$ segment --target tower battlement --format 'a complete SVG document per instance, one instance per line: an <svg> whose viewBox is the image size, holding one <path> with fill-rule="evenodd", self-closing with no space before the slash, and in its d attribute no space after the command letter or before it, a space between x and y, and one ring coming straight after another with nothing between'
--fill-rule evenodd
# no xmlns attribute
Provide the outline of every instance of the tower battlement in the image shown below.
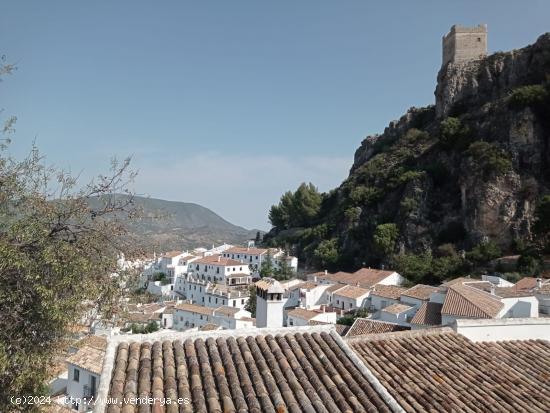
<svg viewBox="0 0 550 413"><path fill-rule="evenodd" d="M466 27L458 25L453 25L448 33L442 38L442 49L443 53L442 66L446 65L450 62L463 62L478 59L487 55L487 24L481 24L475 27Z"/></svg>

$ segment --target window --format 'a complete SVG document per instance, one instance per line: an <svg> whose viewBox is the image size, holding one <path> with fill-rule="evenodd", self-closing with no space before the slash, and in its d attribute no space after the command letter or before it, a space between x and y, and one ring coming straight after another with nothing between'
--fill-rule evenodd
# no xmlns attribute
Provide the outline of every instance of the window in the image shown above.
<svg viewBox="0 0 550 413"><path fill-rule="evenodd" d="M243 298L241 301L241 304L244 304L245 300Z"/></svg>
<svg viewBox="0 0 550 413"><path fill-rule="evenodd" d="M349 308L352 308L352 303L349 303Z"/></svg>
<svg viewBox="0 0 550 413"><path fill-rule="evenodd" d="M218 266L217 269L216 273L219 274L220 270Z"/></svg>
<svg viewBox="0 0 550 413"><path fill-rule="evenodd" d="M233 307L236 307L236 300L233 300Z"/></svg>
<svg viewBox="0 0 550 413"><path fill-rule="evenodd" d="M78 382L79 382L79 373L80 373L79 369L75 368L73 372L73 381Z"/></svg>
<svg viewBox="0 0 550 413"><path fill-rule="evenodd" d="M218 298L216 298L215 301L216 304L218 304Z"/></svg>

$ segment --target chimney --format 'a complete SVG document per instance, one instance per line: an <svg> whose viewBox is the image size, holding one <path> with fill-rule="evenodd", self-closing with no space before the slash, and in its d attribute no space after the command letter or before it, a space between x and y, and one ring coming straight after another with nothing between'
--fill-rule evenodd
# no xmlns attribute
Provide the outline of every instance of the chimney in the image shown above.
<svg viewBox="0 0 550 413"><path fill-rule="evenodd" d="M491 283L490 291L491 295L495 295L495 285Z"/></svg>
<svg viewBox="0 0 550 413"><path fill-rule="evenodd" d="M537 288L540 289L542 288L542 280L541 278L537 278L536 283L537 281Z"/></svg>
<svg viewBox="0 0 550 413"><path fill-rule="evenodd" d="M328 272L325 268L324 273L326 276L328 273Z"/></svg>
<svg viewBox="0 0 550 413"><path fill-rule="evenodd" d="M317 282L317 278L316 274L313 278L313 281L316 282Z"/></svg>
<svg viewBox="0 0 550 413"><path fill-rule="evenodd" d="M220 262L221 261L221 257L219 254L218 257L217 261Z"/></svg>

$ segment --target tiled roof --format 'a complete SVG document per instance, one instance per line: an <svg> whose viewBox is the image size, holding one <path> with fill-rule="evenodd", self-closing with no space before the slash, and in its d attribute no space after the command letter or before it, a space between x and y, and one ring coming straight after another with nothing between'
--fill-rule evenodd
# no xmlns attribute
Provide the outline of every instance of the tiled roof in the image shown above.
<svg viewBox="0 0 550 413"><path fill-rule="evenodd" d="M319 315L320 313L315 311L309 310L302 308L296 308L288 312L288 316L305 320L310 320L315 317Z"/></svg>
<svg viewBox="0 0 550 413"><path fill-rule="evenodd" d="M381 311L393 314L399 314L407 311L412 309L414 307L400 303L396 303L383 308Z"/></svg>
<svg viewBox="0 0 550 413"><path fill-rule="evenodd" d="M441 325L441 309L443 305L439 303L431 302L426 302L421 305L416 313L409 323L419 325L426 326L432 326Z"/></svg>
<svg viewBox="0 0 550 413"><path fill-rule="evenodd" d="M550 342L538 340L474 343L462 336L445 329L432 332L407 332L350 339L348 343L406 412L537 412L550 412Z"/></svg>
<svg viewBox="0 0 550 413"><path fill-rule="evenodd" d="M450 287L457 284L469 283L478 282L482 282L481 280L468 277L457 277L459 278L452 279L441 284L441 286L446 287Z"/></svg>
<svg viewBox="0 0 550 413"><path fill-rule="evenodd" d="M340 289L344 288L347 285L338 283L336 284L334 284L329 287L328 287L326 291L329 292L333 293Z"/></svg>
<svg viewBox="0 0 550 413"><path fill-rule="evenodd" d="M405 288L391 285L387 285L377 284L371 292L371 295L375 295L380 297L398 300L403 292L406 290Z"/></svg>
<svg viewBox="0 0 550 413"><path fill-rule="evenodd" d="M334 292L334 295L336 295L348 298L355 299L368 294L370 290L368 289L363 288L349 285L347 285L342 288Z"/></svg>
<svg viewBox="0 0 550 413"><path fill-rule="evenodd" d="M214 315L222 314L230 317L234 316L236 313L240 311L240 308L234 307L225 306L221 306L221 307L215 309L214 311Z"/></svg>
<svg viewBox="0 0 550 413"><path fill-rule="evenodd" d="M492 318L496 317L504 305L499 298L476 288L466 285L456 284L449 288L445 298L441 312L443 314L461 317L480 318Z"/></svg>
<svg viewBox="0 0 550 413"><path fill-rule="evenodd" d="M518 290L529 290L535 288L537 285L537 279L534 277L524 277L517 282L514 287Z"/></svg>
<svg viewBox="0 0 550 413"><path fill-rule="evenodd" d="M237 247L233 247L224 251L224 253L237 254L257 255L261 255L267 253L268 249L257 248Z"/></svg>
<svg viewBox="0 0 550 413"><path fill-rule="evenodd" d="M340 336L344 336L347 331L349 330L350 326L341 324L334 324L322 321L313 320L309 320L307 324L311 326L322 325L328 325L330 324L334 327L336 331Z"/></svg>
<svg viewBox="0 0 550 413"><path fill-rule="evenodd" d="M256 287L262 289L262 290L266 290L270 293L284 293L284 289L281 283L273 278L265 277L255 283Z"/></svg>
<svg viewBox="0 0 550 413"><path fill-rule="evenodd" d="M357 318L349 329L345 334L345 337L352 337L370 334L375 334L407 330L410 328L403 326L396 325L397 324L363 318Z"/></svg>
<svg viewBox="0 0 550 413"><path fill-rule="evenodd" d="M108 397L112 400L129 400L144 394L157 398L188 399L191 403L178 405L166 412L320 412L327 413L350 412L391 412L386 399L377 392L376 388L343 349L336 337L326 332L301 333L288 331L288 333L242 337L212 332L210 337L191 339L182 334L180 339L149 342L119 343L116 351L114 367L110 381ZM137 411L130 406L123 410L121 405L109 404L106 411L110 413Z"/></svg>
<svg viewBox="0 0 550 413"><path fill-rule="evenodd" d="M208 315L212 315L214 309L199 305L194 304L182 303L175 306L175 309L178 310L196 313L199 314Z"/></svg>
<svg viewBox="0 0 550 413"><path fill-rule="evenodd" d="M79 349L87 346L95 348L100 350L105 351L107 345L107 341L105 337L101 336L92 335L88 335L75 343L71 346Z"/></svg>
<svg viewBox="0 0 550 413"><path fill-rule="evenodd" d="M162 257L173 258L178 256L179 255L183 254L183 252L181 251L170 251L163 254L162 253Z"/></svg>
<svg viewBox="0 0 550 413"><path fill-rule="evenodd" d="M192 262L192 264L206 264L224 266L243 265L247 264L236 260L224 257L220 255L210 255L212 256L207 256L200 259Z"/></svg>
<svg viewBox="0 0 550 413"><path fill-rule="evenodd" d="M382 281L395 272L393 271L389 271L367 268L363 268L353 273L339 272L334 274L316 273L315 275L320 278L331 281L335 283L340 283L359 286L365 288L369 288Z"/></svg>
<svg viewBox="0 0 550 413"><path fill-rule="evenodd" d="M84 346L75 353L70 356L66 359L67 362L75 365L81 368L89 371L95 374L100 375L102 370L103 362L105 355L105 351L97 348L88 346Z"/></svg>
<svg viewBox="0 0 550 413"><path fill-rule="evenodd" d="M219 325L211 323L207 323L199 328L200 331L212 331L221 329L221 327Z"/></svg>
<svg viewBox="0 0 550 413"><path fill-rule="evenodd" d="M311 281L305 281L307 282L303 282L291 287L290 290L301 289L311 289L315 288L320 285L319 284L315 282Z"/></svg>
<svg viewBox="0 0 550 413"><path fill-rule="evenodd" d="M418 284L403 292L401 296L405 296L421 300L427 301L432 293L438 291L438 287L429 286L429 285Z"/></svg>

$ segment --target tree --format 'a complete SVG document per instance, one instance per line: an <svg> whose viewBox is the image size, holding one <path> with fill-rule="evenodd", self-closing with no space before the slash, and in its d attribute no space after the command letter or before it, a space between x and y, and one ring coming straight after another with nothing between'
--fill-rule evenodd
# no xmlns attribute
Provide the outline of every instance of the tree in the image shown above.
<svg viewBox="0 0 550 413"><path fill-rule="evenodd" d="M310 225L316 217L319 212L322 200L322 196L314 185L310 183L308 184L302 183L294 193L287 191L282 195L278 205L273 205L270 210L269 215L269 220L274 227L281 229L288 229L294 227L298 227Z"/></svg>
<svg viewBox="0 0 550 413"><path fill-rule="evenodd" d="M373 234L373 240L375 248L381 256L386 257L392 253L395 249L395 245L399 235L399 231L395 223L385 223L377 226Z"/></svg>
<svg viewBox="0 0 550 413"><path fill-rule="evenodd" d="M260 231L257 231L255 239L255 243L258 244L261 242L261 235Z"/></svg>
<svg viewBox="0 0 550 413"><path fill-rule="evenodd" d="M318 266L322 268L331 268L338 262L339 258L337 239L333 239L327 240L323 240L317 247L314 251L314 257Z"/></svg>
<svg viewBox="0 0 550 413"><path fill-rule="evenodd" d="M264 262L263 260L260 269L260 276L263 277L268 277L272 276L274 272L274 268L272 256L270 250L266 253L266 256Z"/></svg>
<svg viewBox="0 0 550 413"><path fill-rule="evenodd" d="M44 165L45 161L34 146L26 159L17 160L7 152L13 130L14 120L9 118L0 131L0 243L0 318L0 411L16 411L18 407L9 403L9 395L40 395L45 390L44 383L53 360L71 325L80 319L84 300L93 300L105 318L109 318L117 306L120 279L109 276L115 271L118 251L124 251L128 257L125 219L133 214L132 195L126 188L135 175L129 169L130 159L121 162L113 160L111 174L99 177L81 189L77 189L77 180L64 172ZM129 196L118 199L115 193L124 193ZM19 407L25 411L33 411L29 405Z"/></svg>
<svg viewBox="0 0 550 413"><path fill-rule="evenodd" d="M536 238L541 242L543 250L550 248L550 195L544 195L540 200L537 205L535 213L535 219L534 230Z"/></svg>
<svg viewBox="0 0 550 413"><path fill-rule="evenodd" d="M250 285L252 286L249 286L249 298L244 308L245 310L250 312L252 317L256 317L256 289L254 285Z"/></svg>

